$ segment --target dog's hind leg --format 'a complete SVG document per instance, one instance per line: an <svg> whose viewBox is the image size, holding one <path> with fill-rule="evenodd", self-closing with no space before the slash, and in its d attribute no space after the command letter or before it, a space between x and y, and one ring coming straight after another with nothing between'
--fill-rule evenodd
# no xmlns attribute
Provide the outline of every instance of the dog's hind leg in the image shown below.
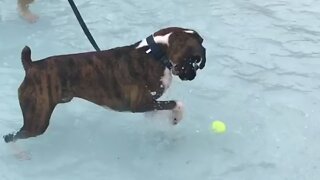
<svg viewBox="0 0 320 180"><path fill-rule="evenodd" d="M23 139L31 137L34 137L43 134L46 130L49 124L49 121L52 113L56 105L57 104L52 104L47 96L36 94L38 93L21 93L23 94L19 94L19 100L21 109L23 114L24 122L23 126L22 127L18 132L13 134L9 134L5 136L4 137L5 142L8 142L15 141L18 139Z"/></svg>

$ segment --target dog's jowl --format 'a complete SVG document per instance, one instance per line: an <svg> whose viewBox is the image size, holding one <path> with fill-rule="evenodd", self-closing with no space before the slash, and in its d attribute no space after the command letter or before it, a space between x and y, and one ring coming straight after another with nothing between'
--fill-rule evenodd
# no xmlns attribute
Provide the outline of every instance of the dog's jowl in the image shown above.
<svg viewBox="0 0 320 180"><path fill-rule="evenodd" d="M144 112L158 110L171 110L172 114L171 119L172 124L176 124L182 119L183 111L183 106L182 102L170 100L168 101L156 101L165 91L170 86L172 75L176 75L182 80L194 80L198 69L204 68L206 61L205 49L202 45L203 40L199 34L193 30L173 27L160 30L143 40L129 46L119 47L99 52L89 52L48 57L42 60L36 61L31 61L31 51L29 47L25 47L22 51L21 57L23 66L25 70L25 77L18 90L18 95L24 121L22 128L16 133L6 135L4 138L7 143L19 139L37 136L45 132L49 124L50 117L57 104L71 101L73 97L81 98L102 106L118 111Z"/></svg>

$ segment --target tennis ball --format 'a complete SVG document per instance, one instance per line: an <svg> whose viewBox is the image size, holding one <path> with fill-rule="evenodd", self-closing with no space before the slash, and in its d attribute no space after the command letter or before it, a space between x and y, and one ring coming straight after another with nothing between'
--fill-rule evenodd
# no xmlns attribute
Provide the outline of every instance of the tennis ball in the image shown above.
<svg viewBox="0 0 320 180"><path fill-rule="evenodd" d="M225 126L224 122L217 120L215 121L213 121L211 125L211 130L212 128L213 132L218 133L222 133L226 132L226 124Z"/></svg>

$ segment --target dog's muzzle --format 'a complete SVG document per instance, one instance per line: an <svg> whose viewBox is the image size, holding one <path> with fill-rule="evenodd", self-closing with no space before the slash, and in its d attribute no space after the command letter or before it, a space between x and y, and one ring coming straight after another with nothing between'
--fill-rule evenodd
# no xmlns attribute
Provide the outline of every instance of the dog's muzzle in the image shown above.
<svg viewBox="0 0 320 180"><path fill-rule="evenodd" d="M199 69L203 69L205 65L206 61L206 49L204 48L203 47L201 51L201 55L193 55L189 57L185 60L183 64L177 65L173 68L173 73L180 76L178 77L182 80L192 80L195 78L197 70ZM178 67L179 66L181 67Z"/></svg>

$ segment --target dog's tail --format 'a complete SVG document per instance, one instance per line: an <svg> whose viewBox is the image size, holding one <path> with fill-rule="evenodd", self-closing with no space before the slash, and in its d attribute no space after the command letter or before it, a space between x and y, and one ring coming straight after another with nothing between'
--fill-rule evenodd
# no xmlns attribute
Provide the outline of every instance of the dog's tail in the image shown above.
<svg viewBox="0 0 320 180"><path fill-rule="evenodd" d="M31 56L31 49L27 46L25 46L22 51L21 54L21 58L23 66L26 72L29 69L32 63Z"/></svg>

